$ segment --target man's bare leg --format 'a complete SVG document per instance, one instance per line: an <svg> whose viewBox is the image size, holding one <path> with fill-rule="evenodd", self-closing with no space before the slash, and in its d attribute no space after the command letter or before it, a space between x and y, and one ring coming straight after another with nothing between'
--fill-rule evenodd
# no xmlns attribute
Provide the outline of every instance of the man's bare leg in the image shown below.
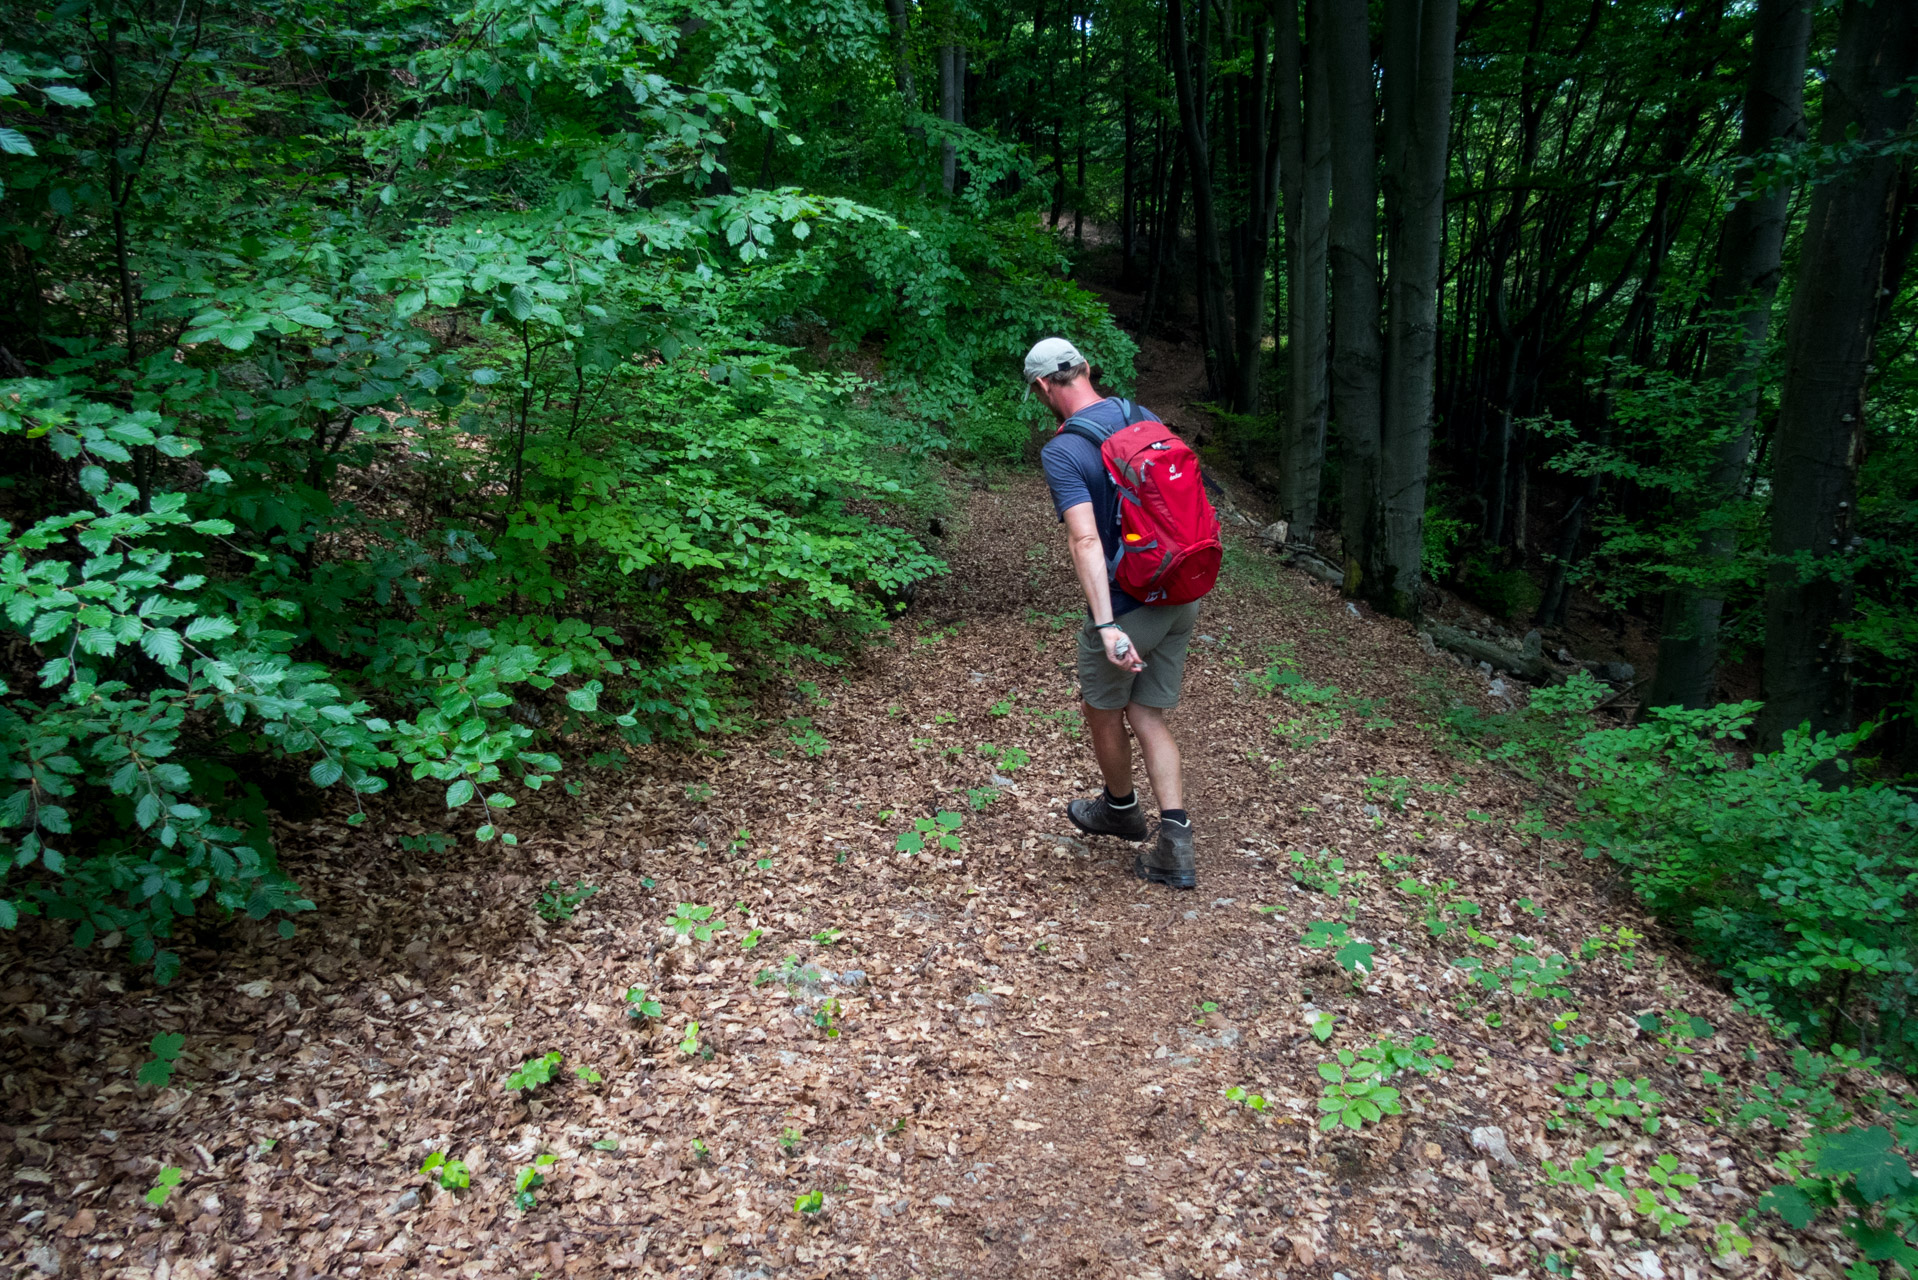
<svg viewBox="0 0 1918 1280"><path fill-rule="evenodd" d="M1160 810L1183 810L1182 762L1178 746L1171 733L1163 709L1132 703L1123 713L1139 743L1145 766ZM1129 784L1130 752L1128 743L1125 753L1125 761ZM1095 751L1099 752L1103 770L1104 755L1095 736Z"/></svg>
<svg viewBox="0 0 1918 1280"><path fill-rule="evenodd" d="M1125 723L1127 711L1098 709L1084 705L1084 712L1094 751L1108 793L1115 797L1123 797L1133 792L1131 742Z"/></svg>

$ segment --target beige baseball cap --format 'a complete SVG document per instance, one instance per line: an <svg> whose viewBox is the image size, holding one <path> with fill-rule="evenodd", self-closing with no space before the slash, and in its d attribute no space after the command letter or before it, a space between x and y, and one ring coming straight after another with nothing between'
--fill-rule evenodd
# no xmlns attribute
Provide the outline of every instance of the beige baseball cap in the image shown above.
<svg viewBox="0 0 1918 1280"><path fill-rule="evenodd" d="M1072 343L1062 337L1048 337L1035 344L1026 355L1024 363L1024 379L1029 387L1033 380L1049 374L1066 371L1088 363Z"/></svg>

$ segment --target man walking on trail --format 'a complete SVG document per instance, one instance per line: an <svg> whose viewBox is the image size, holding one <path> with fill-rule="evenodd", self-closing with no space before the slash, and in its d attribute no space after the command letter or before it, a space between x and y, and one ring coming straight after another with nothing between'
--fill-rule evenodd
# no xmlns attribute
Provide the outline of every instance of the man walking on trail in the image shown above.
<svg viewBox="0 0 1918 1280"><path fill-rule="evenodd" d="M1097 442L1139 422L1159 423L1157 416L1117 398L1102 397L1092 386L1089 365L1070 341L1049 337L1031 348L1023 364L1026 383L1062 424L1040 452L1041 462L1090 613L1078 638L1077 669L1085 715L1105 787L1097 797L1071 800L1067 816L1082 832L1144 842L1149 827L1134 786L1130 737L1136 737L1160 812L1157 841L1137 855L1133 872L1143 879L1187 890L1196 886L1193 827L1184 806L1180 751L1167 723L1167 713L1177 705L1187 647L1199 613L1198 601L1157 606L1145 604L1122 589L1113 577L1124 546L1119 492Z"/></svg>

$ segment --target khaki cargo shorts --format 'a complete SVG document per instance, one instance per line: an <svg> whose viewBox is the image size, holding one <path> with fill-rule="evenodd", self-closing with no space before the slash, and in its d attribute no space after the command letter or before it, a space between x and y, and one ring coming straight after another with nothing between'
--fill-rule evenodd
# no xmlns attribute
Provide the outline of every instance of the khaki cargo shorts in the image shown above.
<svg viewBox="0 0 1918 1280"><path fill-rule="evenodd" d="M1169 710L1178 704L1187 648L1201 610L1199 600L1181 605L1137 608L1116 619L1146 664L1136 675L1115 665L1107 658L1101 634L1088 617L1078 637L1077 668L1082 698L1092 708L1117 711L1132 703Z"/></svg>

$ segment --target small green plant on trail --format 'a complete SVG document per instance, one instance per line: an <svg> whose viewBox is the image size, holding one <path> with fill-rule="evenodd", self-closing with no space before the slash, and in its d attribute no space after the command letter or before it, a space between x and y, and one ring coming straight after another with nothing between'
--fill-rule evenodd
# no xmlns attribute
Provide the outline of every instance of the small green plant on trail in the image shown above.
<svg viewBox="0 0 1918 1280"><path fill-rule="evenodd" d="M1396 812L1404 812L1410 793L1411 781L1404 777L1378 775L1365 779L1363 794L1366 800L1387 805Z"/></svg>
<svg viewBox="0 0 1918 1280"><path fill-rule="evenodd" d="M1437 718L1441 727L1472 754L1505 766L1532 780L1556 771L1577 740L1591 727L1592 711L1612 693L1585 671L1576 672L1564 685L1533 690L1525 707L1505 713L1489 713L1459 702L1442 709Z"/></svg>
<svg viewBox="0 0 1918 1280"><path fill-rule="evenodd" d="M1321 1043L1329 1041L1336 1031L1337 1017L1328 1011L1315 1009L1309 1011L1307 1015L1308 1028L1314 1039Z"/></svg>
<svg viewBox="0 0 1918 1280"><path fill-rule="evenodd" d="M1029 709L1026 714L1035 719L1052 723L1062 731L1068 739L1076 741L1082 737L1084 730L1083 717L1074 709L1037 710Z"/></svg>
<svg viewBox="0 0 1918 1280"><path fill-rule="evenodd" d="M1314 856L1298 851L1289 851L1288 858L1292 865L1288 870L1294 882L1303 888L1335 897L1341 896L1367 879L1367 873L1356 870L1348 872L1345 859L1322 848Z"/></svg>
<svg viewBox="0 0 1918 1280"><path fill-rule="evenodd" d="M586 1083L599 1083L603 1081L603 1075L595 1068L590 1065L582 1065L575 1068L573 1072L576 1078Z"/></svg>
<svg viewBox="0 0 1918 1280"><path fill-rule="evenodd" d="M418 1171L422 1174L431 1175L438 1186L448 1191L468 1188L470 1184L470 1170L462 1160L449 1158L444 1152L435 1151L428 1156Z"/></svg>
<svg viewBox="0 0 1918 1280"><path fill-rule="evenodd" d="M557 1156L552 1153L543 1153L535 1157L534 1161L520 1170L514 1182L514 1207L522 1212L529 1212L537 1207L536 1190L545 1184L544 1171L556 1164Z"/></svg>
<svg viewBox="0 0 1918 1280"><path fill-rule="evenodd" d="M184 1170L173 1166L163 1166L157 1177L155 1185L145 1193L145 1200L151 1207L158 1208L163 1207L172 1193L184 1180Z"/></svg>
<svg viewBox="0 0 1918 1280"><path fill-rule="evenodd" d="M1410 876L1398 882L1397 888L1421 903L1423 907L1423 923L1432 937L1437 938L1482 914L1477 903L1453 897L1459 887L1456 880L1447 878L1435 885L1430 885ZM1448 913L1453 919L1446 920Z"/></svg>
<svg viewBox="0 0 1918 1280"><path fill-rule="evenodd" d="M551 1051L539 1057L526 1060L505 1078L504 1086L507 1090L529 1094L550 1081L563 1061L563 1054L558 1051Z"/></svg>
<svg viewBox="0 0 1918 1280"><path fill-rule="evenodd" d="M1193 1022L1197 1025L1203 1027L1206 1023L1206 1016L1217 1011L1219 1007L1217 1003L1212 1001L1201 1001L1194 1004Z"/></svg>
<svg viewBox="0 0 1918 1280"><path fill-rule="evenodd" d="M789 987L818 984L823 978L816 968L801 963L796 955L789 954L778 967L760 970L752 982L756 986L778 983Z"/></svg>
<svg viewBox="0 0 1918 1280"><path fill-rule="evenodd" d="M598 887L586 884L583 880L577 880L571 890L565 889L559 881L553 880L548 882L536 908L537 915L549 922L557 923L570 920L583 902L600 891Z"/></svg>
<svg viewBox="0 0 1918 1280"><path fill-rule="evenodd" d="M789 1157L795 1156L804 1139L802 1132L795 1127L788 1126L784 1128L778 1141L781 1150Z"/></svg>
<svg viewBox="0 0 1918 1280"><path fill-rule="evenodd" d="M794 1210L803 1216L812 1217L821 1213L824 1206L824 1194L817 1190L804 1192L797 1196L794 1202Z"/></svg>
<svg viewBox="0 0 1918 1280"><path fill-rule="evenodd" d="M934 713L932 720L935 725L943 725L957 723L957 716L953 711L941 710Z"/></svg>
<svg viewBox="0 0 1918 1280"><path fill-rule="evenodd" d="M1387 1114L1401 1114L1400 1092L1387 1082L1406 1072L1427 1076L1454 1065L1448 1056L1430 1053L1436 1043L1431 1037L1418 1037L1409 1045L1402 1045L1386 1036L1365 1049L1335 1051L1335 1061L1320 1064L1317 1071L1326 1084L1319 1099L1320 1129L1328 1132L1342 1127L1357 1130Z"/></svg>
<svg viewBox="0 0 1918 1280"><path fill-rule="evenodd" d="M1542 1170L1549 1185L1574 1187L1589 1192L1603 1186L1624 1199L1632 1212L1655 1224L1661 1236L1691 1224L1691 1218L1682 1212L1682 1192L1696 1187L1700 1181L1696 1175L1679 1172L1677 1157L1669 1152L1659 1154L1645 1170L1652 1187L1628 1185L1626 1169L1611 1162L1603 1147L1594 1147L1561 1168L1549 1160L1542 1161Z"/></svg>
<svg viewBox="0 0 1918 1280"><path fill-rule="evenodd" d="M1577 1121L1589 1121L1607 1130L1620 1120L1633 1122L1649 1135L1656 1135L1661 1127L1660 1104L1665 1100L1648 1079L1603 1081L1578 1072L1571 1082L1553 1085L1554 1089L1567 1100L1562 1105L1564 1116L1547 1117L1547 1129L1560 1130Z"/></svg>
<svg viewBox="0 0 1918 1280"><path fill-rule="evenodd" d="M966 793L968 802L971 808L976 811L982 810L999 798L1000 792L996 787L990 786L981 787L968 789Z"/></svg>
<svg viewBox="0 0 1918 1280"><path fill-rule="evenodd" d="M1611 952L1617 956L1620 966L1629 971L1635 969L1636 961L1635 949L1638 942L1643 940L1643 936L1628 927L1601 927L1599 934L1585 939L1580 945L1579 954L1581 960L1591 961Z"/></svg>
<svg viewBox="0 0 1918 1280"><path fill-rule="evenodd" d="M684 789L687 800L695 804L707 804L712 798L714 793L712 788L709 784L696 782L686 784Z"/></svg>
<svg viewBox="0 0 1918 1280"><path fill-rule="evenodd" d="M1016 698L1008 698L992 704L987 713L996 718L1008 716L1014 708Z"/></svg>
<svg viewBox="0 0 1918 1280"><path fill-rule="evenodd" d="M663 1008L659 1000L650 994L643 985L633 985L626 990L627 1014L630 1018L641 1021L654 1020L662 1016Z"/></svg>
<svg viewBox="0 0 1918 1280"><path fill-rule="evenodd" d="M1565 985L1574 971L1572 963L1564 957L1556 955L1537 956L1522 954L1504 965L1490 966L1481 957L1467 956L1453 960L1453 966L1467 972L1473 982L1492 994L1503 991L1520 1000L1535 998L1569 1001L1573 999L1572 992Z"/></svg>
<svg viewBox="0 0 1918 1280"><path fill-rule="evenodd" d="M845 937L845 932L831 926L812 934L812 941L816 944L827 947L833 946Z"/></svg>
<svg viewBox="0 0 1918 1280"><path fill-rule="evenodd" d="M689 1149L694 1160L700 1163L707 1163L710 1159L711 1153L709 1147L700 1139L696 1138L691 1141Z"/></svg>
<svg viewBox="0 0 1918 1280"><path fill-rule="evenodd" d="M156 1088L166 1088L170 1083L177 1061L184 1049L185 1037L179 1033L161 1033L154 1036L149 1044L150 1051L154 1056L139 1069L136 1078L138 1083Z"/></svg>
<svg viewBox="0 0 1918 1280"><path fill-rule="evenodd" d="M1356 982L1360 973L1370 973L1373 969L1376 946L1353 939L1349 933L1349 926L1342 922L1312 922L1300 944L1311 949L1335 949L1334 959Z"/></svg>
<svg viewBox="0 0 1918 1280"><path fill-rule="evenodd" d="M734 856L742 855L750 846L753 837L751 831L747 828L741 827L730 842L727 851Z"/></svg>
<svg viewBox="0 0 1918 1280"><path fill-rule="evenodd" d="M1225 1090L1224 1095L1228 1101L1238 1103L1257 1113L1261 1113L1268 1107L1268 1101L1263 1095L1249 1092L1244 1086L1232 1086Z"/></svg>
<svg viewBox="0 0 1918 1280"><path fill-rule="evenodd" d="M1547 1040L1553 1053L1564 1053L1577 1048L1584 1048L1591 1043L1591 1036L1581 1033L1566 1034L1577 1021L1579 1014L1577 1010L1565 1010L1556 1014L1551 1023L1551 1034Z"/></svg>
<svg viewBox="0 0 1918 1280"><path fill-rule="evenodd" d="M803 755L809 758L816 758L825 754L830 750L830 743L820 732L811 726L809 719L801 717L787 722L790 730L788 737L793 746Z"/></svg>
<svg viewBox="0 0 1918 1280"><path fill-rule="evenodd" d="M895 844L895 850L909 854L916 854L924 851L929 841L946 850L955 853L961 851L961 843L957 832L963 823L963 816L956 812L941 810L934 817L917 819L912 829L900 835Z"/></svg>
<svg viewBox="0 0 1918 1280"><path fill-rule="evenodd" d="M691 1021L688 1026L678 1046L681 1052L688 1055L700 1053L701 1049L699 1038L700 1024L696 1021Z"/></svg>
<svg viewBox="0 0 1918 1280"><path fill-rule="evenodd" d="M1749 1127L1762 1120L1781 1132L1792 1129L1796 1115L1803 1115L1818 1130L1835 1130L1850 1122L1852 1113L1839 1101L1835 1086L1848 1069L1869 1069L1878 1065L1878 1059L1863 1057L1846 1046L1839 1046L1831 1056L1804 1049L1794 1050L1791 1076L1775 1070L1767 1072L1764 1085L1755 1086L1734 1117L1741 1126Z"/></svg>
<svg viewBox="0 0 1918 1280"><path fill-rule="evenodd" d="M827 1039L838 1039L842 1030L835 1024L842 1011L842 1006L836 997L828 997L815 1010L812 1017L814 1026L824 1032Z"/></svg>
<svg viewBox="0 0 1918 1280"><path fill-rule="evenodd" d="M684 936L689 935L699 941L710 941L717 933L724 932L724 924L714 920L716 907L686 903L678 903L668 921L675 933Z"/></svg>
<svg viewBox="0 0 1918 1280"><path fill-rule="evenodd" d="M455 846L457 842L456 838L448 834L432 832L418 835L401 835L398 840L399 848L408 852L436 855L446 852Z"/></svg>
<svg viewBox="0 0 1918 1280"><path fill-rule="evenodd" d="M1695 1051L1687 1040L1710 1040L1717 1030L1707 1019L1679 1011L1661 1015L1655 1012L1638 1015L1636 1021L1637 1027L1669 1051L1666 1061L1675 1064L1679 1058L1692 1055Z"/></svg>
<svg viewBox="0 0 1918 1280"><path fill-rule="evenodd" d="M993 763L996 768L1010 775L1030 761L1029 753L1016 746L998 747L989 742L982 742L976 747L977 752Z"/></svg>
<svg viewBox="0 0 1918 1280"><path fill-rule="evenodd" d="M1376 855L1386 873L1394 875L1408 870L1417 863L1417 855L1410 853L1397 853L1391 850L1381 850Z"/></svg>
<svg viewBox="0 0 1918 1280"><path fill-rule="evenodd" d="M747 932L740 940L740 950L752 950L757 948L764 932L763 928L755 927Z"/></svg>

